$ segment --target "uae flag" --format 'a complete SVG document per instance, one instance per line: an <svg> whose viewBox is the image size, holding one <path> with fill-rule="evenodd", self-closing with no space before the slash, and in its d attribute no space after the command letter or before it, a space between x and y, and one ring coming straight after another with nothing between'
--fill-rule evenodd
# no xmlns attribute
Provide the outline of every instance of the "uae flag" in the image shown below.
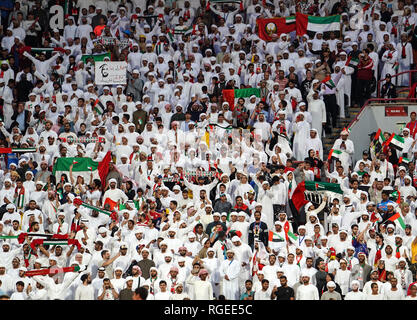
<svg viewBox="0 0 417 320"><path fill-rule="evenodd" d="M172 29L168 29L167 32L168 37L171 42L177 41L176 40L176 36L180 36L184 35L191 34L195 33L197 25L193 25L188 27L186 26L177 26Z"/></svg>
<svg viewBox="0 0 417 320"><path fill-rule="evenodd" d="M268 238L269 241L274 242L280 242L284 241L284 238L283 238L277 233L273 231L269 231Z"/></svg>
<svg viewBox="0 0 417 320"><path fill-rule="evenodd" d="M375 133L374 140L375 142L379 142L382 146L385 142L386 141L381 129L379 128L377 132Z"/></svg>
<svg viewBox="0 0 417 320"><path fill-rule="evenodd" d="M329 36L330 32L334 32L336 34L336 38L340 36L341 22L340 24L341 17L340 15L326 16L327 17L313 16L304 14L297 12L296 15L296 27L297 35L301 36L307 34L310 36L314 36L318 32L322 32L324 37Z"/></svg>
<svg viewBox="0 0 417 320"><path fill-rule="evenodd" d="M331 149L328 156L328 160L331 160L332 158L337 159L341 159L343 152L344 151L339 150Z"/></svg>
<svg viewBox="0 0 417 320"><path fill-rule="evenodd" d="M281 17L261 19L257 19L257 23L258 27L259 37L263 40L268 42L273 40L273 36L279 36L284 33L288 33L296 31L296 20L294 15L290 17Z"/></svg>
<svg viewBox="0 0 417 320"><path fill-rule="evenodd" d="M403 163L407 164L411 162L411 159L404 157L400 157L398 163L401 164L399 163Z"/></svg>
<svg viewBox="0 0 417 320"><path fill-rule="evenodd" d="M355 67L359 64L359 60L358 58L354 58L351 56L349 56L345 64L345 66Z"/></svg>
<svg viewBox="0 0 417 320"><path fill-rule="evenodd" d="M388 140L386 141L386 145L387 145L400 151L402 151L404 147L404 138L394 133L392 133L392 134Z"/></svg>
<svg viewBox="0 0 417 320"><path fill-rule="evenodd" d="M334 183L321 182L311 181L305 181L305 189L308 191L315 191L319 192L322 191L326 191L335 193L339 194L343 194L343 192L340 186L340 184Z"/></svg>
<svg viewBox="0 0 417 320"><path fill-rule="evenodd" d="M310 201L306 200L304 192L306 191L319 192L329 192L337 194L343 194L342 188L341 190L340 185L341 184L322 182L308 181L304 181L299 183L294 191L293 195L291 199L292 202L299 213L301 207ZM290 228L286 228L288 229L284 231L286 231Z"/></svg>
<svg viewBox="0 0 417 320"><path fill-rule="evenodd" d="M13 153L19 153L36 152L37 150L37 148L0 148L0 153L8 153L6 154Z"/></svg>
<svg viewBox="0 0 417 320"><path fill-rule="evenodd" d="M326 77L320 82L323 83L328 87L331 89L335 88L336 86L332 79L330 75Z"/></svg>
<svg viewBox="0 0 417 320"><path fill-rule="evenodd" d="M295 234L288 230L287 235L288 239L290 239L293 243L298 244L298 241L299 237Z"/></svg>
<svg viewBox="0 0 417 320"><path fill-rule="evenodd" d="M391 193L390 196L393 200L395 200L397 204L401 204L401 193L399 191L395 191Z"/></svg>
<svg viewBox="0 0 417 320"><path fill-rule="evenodd" d="M105 181L109 168L109 163L111 160L111 152L109 151L106 155L101 162L97 162L89 158L78 158L74 157L64 158L58 158L53 168L53 174L56 177L57 181L61 181L61 177L64 173L69 179L69 169L71 165L73 165L72 172L74 179L81 175L84 179L85 183L89 183L90 179L91 173L93 174L93 179L100 179L104 187L105 185Z"/></svg>
<svg viewBox="0 0 417 320"><path fill-rule="evenodd" d="M96 99L93 105L93 111L95 111L100 115L102 115L103 114L105 109L106 109L104 105L103 105L99 99Z"/></svg>
<svg viewBox="0 0 417 320"><path fill-rule="evenodd" d="M224 101L228 101L231 110L233 111L235 103L237 102L237 99L241 98L245 98L245 102L250 96L254 95L259 98L260 98L260 88L247 88L243 89L227 89L222 91Z"/></svg>
<svg viewBox="0 0 417 320"><path fill-rule="evenodd" d="M58 245L63 246L69 246L73 245L77 246L78 250L80 250L81 246L81 245L77 239L35 239L30 242L30 246L34 252L35 250L36 252L36 246L41 245L45 245L54 246Z"/></svg>
<svg viewBox="0 0 417 320"><path fill-rule="evenodd" d="M80 271L80 266L77 265L75 266L66 267L62 268L54 267L43 269L35 269L28 271L25 272L25 276L28 277L44 275L54 275L60 273L76 272Z"/></svg>
<svg viewBox="0 0 417 320"><path fill-rule="evenodd" d="M376 132L374 137L373 140L375 151L376 153L380 151L385 144L386 140L383 133L381 129L379 128L377 132Z"/></svg>
<svg viewBox="0 0 417 320"><path fill-rule="evenodd" d="M404 221L400 213L398 211L397 213L388 219L388 221L395 222L393 223L398 223L401 227L404 231L405 230L405 226L406 226Z"/></svg>
<svg viewBox="0 0 417 320"><path fill-rule="evenodd" d="M111 211L95 206L89 204L84 202L79 198L75 198L73 203L75 204L73 205L79 205L89 209L94 210L107 215L116 222L118 219L117 213L114 211L113 212L114 206L112 210L113 211ZM116 207L117 203L108 198L107 199L110 200ZM109 201L105 201L104 205L110 203Z"/></svg>

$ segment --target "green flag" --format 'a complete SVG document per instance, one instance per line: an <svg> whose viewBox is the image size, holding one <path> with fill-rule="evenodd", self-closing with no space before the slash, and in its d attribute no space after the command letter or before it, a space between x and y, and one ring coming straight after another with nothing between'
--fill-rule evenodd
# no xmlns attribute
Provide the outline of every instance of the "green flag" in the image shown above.
<svg viewBox="0 0 417 320"><path fill-rule="evenodd" d="M104 53L106 54L90 55L82 55L81 60L81 62L82 60L85 64L88 58L89 59L91 58L95 61L104 61L104 58L109 57L107 58L111 59L111 54L109 53Z"/></svg>
<svg viewBox="0 0 417 320"><path fill-rule="evenodd" d="M327 191L334 192L339 194L343 194L343 192L340 186L340 184L334 183L321 182L311 181L305 181L305 189L309 191Z"/></svg>

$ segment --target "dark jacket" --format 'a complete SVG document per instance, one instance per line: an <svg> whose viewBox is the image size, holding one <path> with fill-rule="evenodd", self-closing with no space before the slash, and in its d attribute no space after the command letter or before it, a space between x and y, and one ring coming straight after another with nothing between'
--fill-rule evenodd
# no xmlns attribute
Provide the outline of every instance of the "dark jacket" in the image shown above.
<svg viewBox="0 0 417 320"><path fill-rule="evenodd" d="M142 277L146 280L150 277L150 268L155 267L155 262L152 260L148 259L139 261L137 264L141 269L142 273Z"/></svg>
<svg viewBox="0 0 417 320"><path fill-rule="evenodd" d="M106 25L107 23L107 16L106 16L102 14L99 14L95 15L92 19L92 26L93 30L96 26L98 26L100 22L100 18L103 18Z"/></svg>
<svg viewBox="0 0 417 320"><path fill-rule="evenodd" d="M25 134L30 122L30 114L29 110L24 110L24 120L25 124L24 126L24 130L22 130L22 134L24 135ZM18 121L17 123L17 118L19 115L19 113L15 110L11 118L12 122L13 121L10 127L11 128L12 128L17 125L18 127L19 125Z"/></svg>
<svg viewBox="0 0 417 320"><path fill-rule="evenodd" d="M385 98L395 98L397 97L396 86L391 82L387 82L382 86L381 91L381 96Z"/></svg>
<svg viewBox="0 0 417 320"><path fill-rule="evenodd" d="M223 222L217 221L218 222L214 221L210 223L207 226L205 231L208 236L210 237L212 233L213 228L218 225L220 224L221 225L224 232L228 231L226 226Z"/></svg>
<svg viewBox="0 0 417 320"><path fill-rule="evenodd" d="M362 269L360 265L361 264L356 264L356 265L352 267L351 274L351 281L360 279L358 278L363 278L362 283L360 283L360 287L362 288L365 283L370 280L370 274L372 270L372 266L368 265L370 264L365 264L363 268L363 273L361 274Z"/></svg>
<svg viewBox="0 0 417 320"><path fill-rule="evenodd" d="M229 201L228 203L227 201L223 203L219 198L215 203L213 208L214 212L218 212L222 213L225 212L229 213L231 211L232 207L232 206Z"/></svg>
<svg viewBox="0 0 417 320"><path fill-rule="evenodd" d="M268 234L269 236L268 228L267 224L261 221L258 225L256 222L251 223L249 228L248 237L248 245L252 248L250 249L254 250L255 236L255 232L257 227L259 227L259 229L258 236L259 234L258 240L262 242L266 246L264 247L268 247Z"/></svg>
<svg viewBox="0 0 417 320"><path fill-rule="evenodd" d="M119 300L132 300L133 296L133 291L131 289L125 288L126 289L122 289L119 294Z"/></svg>
<svg viewBox="0 0 417 320"><path fill-rule="evenodd" d="M146 111L141 109L142 110L137 110L133 112L133 118L132 122L135 124L136 128L139 128L138 132L142 133L145 127L146 122L147 118L147 113Z"/></svg>

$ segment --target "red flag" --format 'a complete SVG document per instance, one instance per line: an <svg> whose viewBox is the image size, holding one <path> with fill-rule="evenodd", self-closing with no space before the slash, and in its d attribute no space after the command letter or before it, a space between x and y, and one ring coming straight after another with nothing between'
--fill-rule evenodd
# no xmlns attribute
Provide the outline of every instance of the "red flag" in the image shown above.
<svg viewBox="0 0 417 320"><path fill-rule="evenodd" d="M401 194L399 190L397 190L398 196L398 197L396 201L396 203L400 205L401 203Z"/></svg>
<svg viewBox="0 0 417 320"><path fill-rule="evenodd" d="M113 211L116 206L117 206L117 202L114 201L109 198L106 198L103 205L104 208L106 204L109 204L110 208L111 209L105 209L108 210Z"/></svg>
<svg viewBox="0 0 417 320"><path fill-rule="evenodd" d="M300 183L299 183L294 191L293 195L291 199L297 211L299 211L301 207L307 203L309 202L305 199L304 192L306 190L305 186L305 182L304 181Z"/></svg>
<svg viewBox="0 0 417 320"><path fill-rule="evenodd" d="M288 231L290 230L290 226L288 221L286 221L283 228L284 228L284 229L286 240L288 240Z"/></svg>
<svg viewBox="0 0 417 320"><path fill-rule="evenodd" d="M57 268L55 267L43 269L39 269L27 271L25 272L25 276L28 277L43 275L53 275L58 273L77 272L81 269L80 268L79 266L69 266L71 267Z"/></svg>
<svg viewBox="0 0 417 320"><path fill-rule="evenodd" d="M378 263L382 256L381 249L378 249L376 252L376 253L374 261L374 265L375 267L379 264Z"/></svg>
<svg viewBox="0 0 417 320"><path fill-rule="evenodd" d="M108 173L109 169L109 164L111 160L111 153L109 150L106 155L100 163L99 161L98 167L98 171L103 188L105 187L106 181L106 177Z"/></svg>
<svg viewBox="0 0 417 320"><path fill-rule="evenodd" d="M53 48L53 51L59 51L57 52L65 53L66 51L64 48L60 47L55 47L57 48Z"/></svg>
<svg viewBox="0 0 417 320"><path fill-rule="evenodd" d="M297 105L297 101L293 96L291 99L291 103L293 112L295 112Z"/></svg>
<svg viewBox="0 0 417 320"><path fill-rule="evenodd" d="M258 26L259 36L263 41L269 41L273 40L273 36L279 36L284 33L290 33L296 30L296 25L294 17L279 17L277 18L257 19L256 22Z"/></svg>
<svg viewBox="0 0 417 320"><path fill-rule="evenodd" d="M227 101L229 103L230 109L231 110L233 111L234 109L234 89L228 89L226 90L222 90L223 97L223 101Z"/></svg>

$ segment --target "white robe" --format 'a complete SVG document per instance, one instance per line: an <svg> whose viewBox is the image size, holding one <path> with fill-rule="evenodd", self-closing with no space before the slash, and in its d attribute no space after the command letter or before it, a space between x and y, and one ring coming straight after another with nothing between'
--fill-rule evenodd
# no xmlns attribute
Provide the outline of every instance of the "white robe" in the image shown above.
<svg viewBox="0 0 417 320"><path fill-rule="evenodd" d="M293 153L297 161L304 160L304 158L303 158L305 151L305 143L307 140L309 136L310 129L310 125L306 120L297 123L293 123L294 140L293 145Z"/></svg>
<svg viewBox="0 0 417 320"><path fill-rule="evenodd" d="M345 70L345 74L342 75L341 80L343 80L344 88L344 94L346 94L348 98L347 103L348 106L350 106L351 96L351 83L352 85L351 74L355 73L354 72L354 68L348 66L344 66L341 68ZM342 117L342 112L341 115ZM344 118L344 113L343 116Z"/></svg>
<svg viewBox="0 0 417 320"><path fill-rule="evenodd" d="M231 225L231 229L233 230L240 231L242 235L241 234L241 239L243 243L247 244L248 242L249 226L250 226L249 222L245 221L244 222L236 221Z"/></svg>
<svg viewBox="0 0 417 320"><path fill-rule="evenodd" d="M339 105L340 109L340 118L345 118L345 101L344 97L345 93L345 86L344 79L342 76L336 86L336 96L337 104Z"/></svg>
<svg viewBox="0 0 417 320"><path fill-rule="evenodd" d="M265 222L267 224L268 228L272 230L274 227L274 222L273 201L274 195L272 191L270 190L264 190L260 184L255 180L253 180L257 183L258 187L258 195L257 202L262 204L261 219L261 221Z"/></svg>
<svg viewBox="0 0 417 320"><path fill-rule="evenodd" d="M326 113L325 104L323 100L319 99L315 100L310 100L309 103L309 112L310 112L312 116L312 120L311 127L317 130L318 132L317 137L321 138L322 134L322 123L326 122Z"/></svg>
<svg viewBox="0 0 417 320"><path fill-rule="evenodd" d="M348 167L353 164L352 163L352 156L354 153L354 146L352 141L348 139L345 140L346 149L345 150L341 150L340 145L344 141L340 138L335 141L335 142L332 149L344 151L341 158L342 159L340 159L345 172L348 172Z"/></svg>
<svg viewBox="0 0 417 320"><path fill-rule="evenodd" d="M307 284L309 285L302 285L298 287L296 295L296 300L319 300L319 295L317 287L311 284Z"/></svg>
<svg viewBox="0 0 417 320"><path fill-rule="evenodd" d="M345 300L366 300L366 296L363 292L359 291L355 292L351 291L347 293L345 297Z"/></svg>
<svg viewBox="0 0 417 320"><path fill-rule="evenodd" d="M321 139L320 139L316 136L317 137L313 139L309 138L306 143L305 154L304 158L305 157L308 157L308 151L312 149L315 151L315 154L318 150L320 158L321 159L323 159L323 147Z"/></svg>
<svg viewBox="0 0 417 320"><path fill-rule="evenodd" d="M235 197L240 196L244 199L247 199L247 193L254 190L253 189L252 186L248 183L243 184L241 183L240 182L236 189L234 196Z"/></svg>
<svg viewBox="0 0 417 320"><path fill-rule="evenodd" d="M212 285L210 281L204 281L200 280L195 282L194 283L194 290L192 300L213 300L213 290Z"/></svg>
<svg viewBox="0 0 417 320"><path fill-rule="evenodd" d="M335 278L335 282L339 285L342 291L342 295L346 295L348 293L349 289L350 279L351 271L346 269L347 270L338 269L336 272Z"/></svg>
<svg viewBox="0 0 417 320"><path fill-rule="evenodd" d="M401 42L397 44L397 47L399 67L399 68L397 72L400 73L404 71L410 70L410 67L413 62L413 54L412 47L411 43L408 42L405 47L405 58L402 58L402 51L403 47ZM406 73L401 75L396 78L396 84L399 86L408 86L409 84L409 74Z"/></svg>
<svg viewBox="0 0 417 320"><path fill-rule="evenodd" d="M250 279L250 261L252 257L252 251L249 245L243 243L239 246L234 246L233 251L234 249L236 260L238 260L241 266L241 269L239 275L239 282L240 290L239 294L240 294L244 291L245 281L249 279ZM242 267L242 263L246 263L246 265Z"/></svg>
<svg viewBox="0 0 417 320"><path fill-rule="evenodd" d="M384 63L381 76L381 79L385 79L386 75L386 74L390 73L389 74L393 75L397 73L397 70L394 69L394 65L397 61L398 57L398 52L396 51L392 51L388 50L386 51L385 51L381 59ZM391 52L392 57L389 57L389 55Z"/></svg>
<svg viewBox="0 0 417 320"><path fill-rule="evenodd" d="M220 290L220 280L221 280L219 271L220 263L219 259L215 258L204 258L206 259L202 259L204 263L205 269L208 270L210 283L212 284L213 291L216 297L218 297Z"/></svg>
<svg viewBox="0 0 417 320"><path fill-rule="evenodd" d="M239 300L239 274L241 269L239 261L235 259L231 260L231 261L227 259L222 262L220 269L220 274L223 279L222 281L223 287L223 294L227 300ZM228 276L229 280L224 279L225 274Z"/></svg>

